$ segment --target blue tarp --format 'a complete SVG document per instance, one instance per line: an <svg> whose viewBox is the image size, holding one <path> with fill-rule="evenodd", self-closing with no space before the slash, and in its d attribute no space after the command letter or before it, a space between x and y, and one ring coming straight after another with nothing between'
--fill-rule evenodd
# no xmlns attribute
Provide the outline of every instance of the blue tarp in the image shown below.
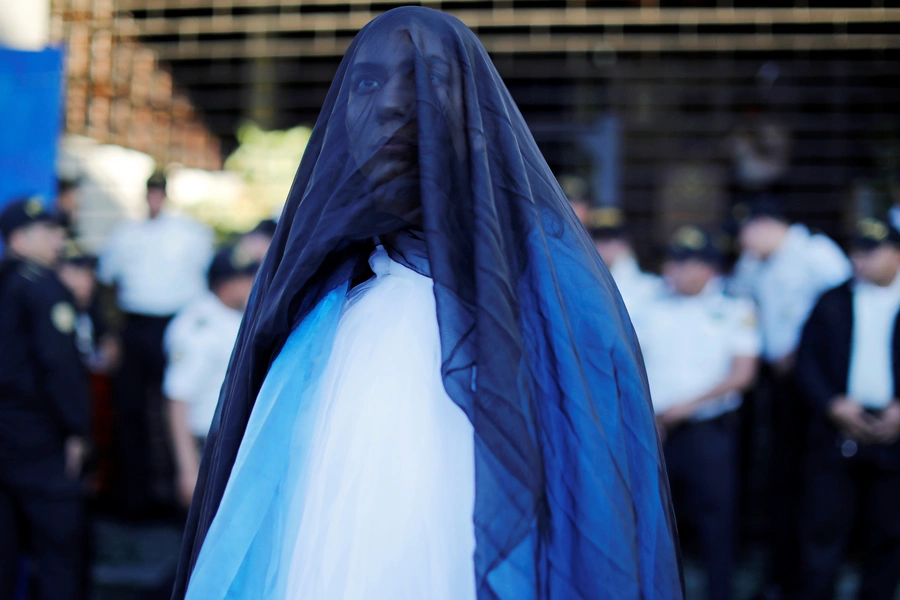
<svg viewBox="0 0 900 600"><path fill-rule="evenodd" d="M56 196L55 164L57 143L61 126L63 67L63 50L58 48L50 48L39 51L23 51L0 47L0 208L16 196L36 194L42 195L49 205Z"/></svg>

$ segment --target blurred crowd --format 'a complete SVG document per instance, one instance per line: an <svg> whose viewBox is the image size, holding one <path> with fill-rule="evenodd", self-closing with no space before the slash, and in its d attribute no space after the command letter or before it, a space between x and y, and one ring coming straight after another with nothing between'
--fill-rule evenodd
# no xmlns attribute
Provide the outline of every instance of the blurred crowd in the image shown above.
<svg viewBox="0 0 900 600"><path fill-rule="evenodd" d="M167 209L166 178L156 173L146 182L147 219L122 223L112 232L100 256L87 255L80 247L72 226L77 209L77 182L61 182L57 206L47 208L40 197L22 198L9 203L0 213L0 231L5 247L0 269L0 465L0 599L32 597L57 600L85 597L93 553L90 514L132 523L183 522L195 486L201 454L256 272L275 231L275 221L261 221L254 229L217 246L212 229Z"/></svg>
<svg viewBox="0 0 900 600"><path fill-rule="evenodd" d="M708 599L731 599L749 487L754 439L767 438L763 487L767 565L759 598L833 598L837 573L852 554L861 563L860 599L893 599L900 576L900 336L896 335L900 302L900 209L858 222L848 255L829 237L790 220L779 197L760 192L737 205L720 232L686 225L673 234L657 275L642 269L621 210L592 207L582 196L569 199L607 266L630 315L642 350L685 553L698 557L705 573ZM263 221L252 230L216 246L211 229L166 209L166 177L156 174L147 181L147 219L120 224L98 257L85 254L71 232L77 183L61 183L58 205L50 210L37 198L23 198L7 205L0 215L5 254L0 266L0 572L0 599L19 597L28 578L43 599L83 598L91 552L88 515L102 514L129 522L182 521L194 491L204 443L256 272L274 235L275 222Z"/></svg>
<svg viewBox="0 0 900 600"><path fill-rule="evenodd" d="M685 554L697 556L705 576L708 599L734 598L735 559L745 537L738 527L752 510L761 511L767 557L758 598L833 599L841 566L853 557L860 565L859 599L894 599L900 579L900 397L900 320L900 211L896 207L882 218L868 217L857 222L848 255L830 238L788 218L783 201L770 192L757 192L734 206L730 218L718 231L687 225L676 230L664 251L659 275L641 270L622 212L616 208L591 208L580 195L569 197L612 275L630 315L641 346ZM762 440L766 440L761 480L763 507L749 506L754 478L750 468Z"/></svg>

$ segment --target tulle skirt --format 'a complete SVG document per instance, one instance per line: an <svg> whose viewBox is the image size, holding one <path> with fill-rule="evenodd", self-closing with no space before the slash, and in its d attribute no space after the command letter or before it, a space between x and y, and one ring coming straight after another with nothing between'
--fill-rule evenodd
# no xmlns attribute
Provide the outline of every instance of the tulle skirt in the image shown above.
<svg viewBox="0 0 900 600"><path fill-rule="evenodd" d="M432 281L392 261L381 248L369 260L377 277L351 292L339 321L330 358L322 376L319 403L303 480L296 499L303 507L296 536L285 535L287 568L286 600L474 600L474 436L471 422L445 392L440 372L441 352Z"/></svg>

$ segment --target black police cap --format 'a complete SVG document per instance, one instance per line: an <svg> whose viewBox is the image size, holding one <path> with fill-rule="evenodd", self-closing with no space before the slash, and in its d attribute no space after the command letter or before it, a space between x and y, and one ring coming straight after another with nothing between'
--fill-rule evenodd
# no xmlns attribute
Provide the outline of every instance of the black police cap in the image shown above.
<svg viewBox="0 0 900 600"><path fill-rule="evenodd" d="M62 177L57 180L57 190L59 194L65 193L65 192L79 188L81 185L81 178L66 178Z"/></svg>
<svg viewBox="0 0 900 600"><path fill-rule="evenodd" d="M211 262L207 273L207 277L210 288L221 283L233 278L245 276L255 276L260 263L244 253L237 246L230 246L217 252Z"/></svg>
<svg viewBox="0 0 900 600"><path fill-rule="evenodd" d="M273 219L267 219L259 222L253 229L248 232L248 234L255 234L264 235L268 237L274 237L277 226L277 222Z"/></svg>
<svg viewBox="0 0 900 600"><path fill-rule="evenodd" d="M32 196L15 200L6 206L0 213L0 234L4 239L8 239L9 235L17 229L39 222L59 223L58 217L44 209L42 196Z"/></svg>
<svg viewBox="0 0 900 600"><path fill-rule="evenodd" d="M159 189L165 192L167 185L167 180L163 172L154 172L147 181L146 185L147 189Z"/></svg>
<svg viewBox="0 0 900 600"><path fill-rule="evenodd" d="M592 238L597 239L612 239L624 237L627 233L623 211L616 207L599 207L591 210L585 225Z"/></svg>
<svg viewBox="0 0 900 600"><path fill-rule="evenodd" d="M723 245L725 245L725 239L724 235L720 237L694 226L682 226L673 235L667 250L667 257L671 260L680 261L693 259L716 265L720 264L723 259Z"/></svg>
<svg viewBox="0 0 900 600"><path fill-rule="evenodd" d="M71 240L67 240L64 245L60 255L60 259L63 264L67 264L85 269L95 270L98 260L97 256L85 251L78 242Z"/></svg>
<svg viewBox="0 0 900 600"><path fill-rule="evenodd" d="M900 231L884 220L872 217L868 217L859 220L856 225L855 233L852 244L854 248L861 250L872 250L884 244L890 244L900 248Z"/></svg>
<svg viewBox="0 0 900 600"><path fill-rule="evenodd" d="M787 221L786 213L782 202L770 195L766 194L759 194L754 197L749 199L734 206L732 210L732 217L737 226L739 227L756 218L765 217L783 221Z"/></svg>

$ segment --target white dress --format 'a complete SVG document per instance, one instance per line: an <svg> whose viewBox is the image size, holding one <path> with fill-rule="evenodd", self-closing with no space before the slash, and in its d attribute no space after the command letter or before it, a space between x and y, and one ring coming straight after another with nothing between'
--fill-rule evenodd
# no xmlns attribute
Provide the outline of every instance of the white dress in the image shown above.
<svg viewBox="0 0 900 600"><path fill-rule="evenodd" d="M441 353L432 280L392 261L380 247L369 260L376 277L351 291L339 322L331 355L323 376L321 403L311 443L300 523L292 548L287 548L288 566L286 600L474 600L474 433L467 416L446 394L440 373Z"/></svg>

